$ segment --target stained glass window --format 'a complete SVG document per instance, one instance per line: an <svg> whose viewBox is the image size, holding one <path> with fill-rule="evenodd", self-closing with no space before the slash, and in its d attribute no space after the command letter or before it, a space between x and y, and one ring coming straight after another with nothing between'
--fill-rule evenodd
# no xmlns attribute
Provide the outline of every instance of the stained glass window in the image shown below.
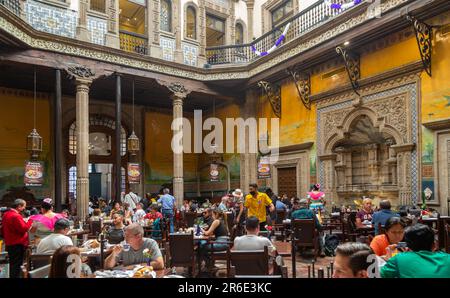
<svg viewBox="0 0 450 298"><path fill-rule="evenodd" d="M196 12L193 6L188 6L186 12L186 37L194 39L196 39Z"/></svg>
<svg viewBox="0 0 450 298"><path fill-rule="evenodd" d="M171 25L172 19L172 12L171 1L167 0L161 0L160 19L160 30L168 32L172 31Z"/></svg>

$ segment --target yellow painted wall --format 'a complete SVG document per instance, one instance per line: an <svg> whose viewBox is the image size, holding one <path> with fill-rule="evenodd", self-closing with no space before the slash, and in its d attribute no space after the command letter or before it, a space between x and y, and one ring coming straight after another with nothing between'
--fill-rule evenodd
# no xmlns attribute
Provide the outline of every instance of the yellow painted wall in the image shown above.
<svg viewBox="0 0 450 298"><path fill-rule="evenodd" d="M146 177L146 183L169 183L172 181L173 167L173 152L171 148L172 132L171 128L172 114L167 114L159 112L149 111L145 113L145 149ZM185 181L196 181L196 176L197 162L198 158L197 154L191 154L185 153L183 157L184 175Z"/></svg>
<svg viewBox="0 0 450 298"><path fill-rule="evenodd" d="M10 89L4 93L4 89L0 89L0 101L2 106L0 110L0 197L3 195L7 188L12 187L23 186L23 173L25 160L29 159L29 154L26 150L26 138L33 128L33 98L25 95L18 95ZM37 197L51 196L50 183L51 164L50 143L50 113L49 100L45 98L39 98L36 103L37 113L36 129L43 139L43 152L39 159L44 161L45 167L45 179L44 186L31 189Z"/></svg>
<svg viewBox="0 0 450 298"><path fill-rule="evenodd" d="M367 78L378 74L413 62L420 61L420 56L415 36L408 39L385 48L372 53L366 54L361 56L361 78Z"/></svg>
<svg viewBox="0 0 450 298"><path fill-rule="evenodd" d="M424 71L421 76L421 83L422 89L421 93L422 97L422 120L424 123L433 121L446 119L450 118L450 35L445 36L437 35L434 44L432 60L432 78L430 78Z"/></svg>
<svg viewBox="0 0 450 298"><path fill-rule="evenodd" d="M312 103L311 110L308 110L301 101L294 83L289 82L283 84L281 90L281 95L282 99L281 108L282 109L280 121L280 138L279 142L281 147L290 145L299 144L307 142L314 142L316 137L316 105ZM266 97L260 97L258 106L258 117L265 117L269 118L276 117L274 114L270 103Z"/></svg>

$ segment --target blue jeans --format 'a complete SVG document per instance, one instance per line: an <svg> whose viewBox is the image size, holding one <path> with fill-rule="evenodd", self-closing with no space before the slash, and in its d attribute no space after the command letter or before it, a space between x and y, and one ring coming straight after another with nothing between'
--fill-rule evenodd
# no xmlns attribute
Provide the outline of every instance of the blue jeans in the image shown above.
<svg viewBox="0 0 450 298"><path fill-rule="evenodd" d="M170 222L170 233L174 233L174 217L173 210L171 209L162 209L162 214L164 218L169 218Z"/></svg>

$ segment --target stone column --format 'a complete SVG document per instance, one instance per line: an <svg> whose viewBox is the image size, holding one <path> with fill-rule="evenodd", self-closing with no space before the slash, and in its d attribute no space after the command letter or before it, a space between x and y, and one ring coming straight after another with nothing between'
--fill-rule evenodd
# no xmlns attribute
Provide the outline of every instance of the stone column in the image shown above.
<svg viewBox="0 0 450 298"><path fill-rule="evenodd" d="M368 146L368 167L370 175L369 174L370 181L368 181L370 184L375 185L379 185L381 181L380 182L379 169L379 165L380 165L378 153L378 144L373 144Z"/></svg>
<svg viewBox="0 0 450 298"><path fill-rule="evenodd" d="M80 220L84 220L88 214L89 192L89 175L88 171L89 157L89 87L93 80L94 74L90 69L83 66L74 66L67 69L70 78L74 78L76 83L76 136L77 140L76 153L76 162L77 174L76 189L77 215Z"/></svg>
<svg viewBox="0 0 450 298"><path fill-rule="evenodd" d="M76 38L79 40L89 42L91 41L91 37L90 33L87 28L87 18L88 0L79 0L78 22L78 24L76 28Z"/></svg>
<svg viewBox="0 0 450 298"><path fill-rule="evenodd" d="M61 208L63 197L63 191L62 172L63 150L62 146L63 142L62 133L62 100L61 77L61 70L56 68L55 73L55 85L54 110L54 140L53 145L54 155L53 153L54 161L54 173L55 193L54 197L55 205L55 212L61 212Z"/></svg>
<svg viewBox="0 0 450 298"><path fill-rule="evenodd" d="M336 186L335 175L335 168L336 158L337 158L336 154L328 154L319 156L320 160L324 165L323 181L321 181L322 185L322 189L326 195L326 200L330 202L332 201L337 202Z"/></svg>
<svg viewBox="0 0 450 298"><path fill-rule="evenodd" d="M173 194L176 199L177 205L179 207L182 205L184 197L184 188L183 165L183 151L179 152L173 151ZM173 105L173 121L182 121L183 115L183 102L186 97L188 93L184 86L179 83L173 83L167 87L172 93L171 97ZM183 132L181 127L177 127L173 132L174 135L182 135Z"/></svg>
<svg viewBox="0 0 450 298"><path fill-rule="evenodd" d="M119 27L119 0L107 0L107 13L109 18L108 21L108 31L105 35L105 40L106 46L107 46L119 49L120 48Z"/></svg>
<svg viewBox="0 0 450 298"><path fill-rule="evenodd" d="M253 40L253 22L254 4L254 0L248 0L247 3L247 43L251 43Z"/></svg>
<svg viewBox="0 0 450 298"><path fill-rule="evenodd" d="M254 133L249 131L249 127L247 125L245 128L245 136L244 140L245 144L245 152L240 154L240 165L241 181L240 180L241 189L245 192L248 188L249 183L257 183L257 154L250 146L251 138L257 138L258 132ZM245 101L240 110L241 116L244 120L251 118L257 119L256 111L257 99L256 91L252 89L246 91Z"/></svg>
<svg viewBox="0 0 450 298"><path fill-rule="evenodd" d="M414 144L406 144L402 145L395 145L391 147L397 155L397 177L399 192L399 200L398 204L403 205L410 205L418 202L413 202L412 191L413 191L411 187L412 183L412 179L411 170L412 166L411 161L411 155L413 150L415 146Z"/></svg>

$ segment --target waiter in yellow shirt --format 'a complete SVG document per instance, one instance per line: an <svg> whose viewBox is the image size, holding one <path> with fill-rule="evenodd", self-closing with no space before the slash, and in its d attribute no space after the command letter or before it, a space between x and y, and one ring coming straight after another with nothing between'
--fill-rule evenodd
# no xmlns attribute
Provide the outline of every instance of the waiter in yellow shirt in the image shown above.
<svg viewBox="0 0 450 298"><path fill-rule="evenodd" d="M260 230L265 231L266 219L267 221L266 207L270 206L270 212L273 212L275 209L271 199L264 193L258 191L258 186L255 182L249 185L249 194L245 198L244 207L248 208L247 209L247 218L253 216L257 217L260 222Z"/></svg>

